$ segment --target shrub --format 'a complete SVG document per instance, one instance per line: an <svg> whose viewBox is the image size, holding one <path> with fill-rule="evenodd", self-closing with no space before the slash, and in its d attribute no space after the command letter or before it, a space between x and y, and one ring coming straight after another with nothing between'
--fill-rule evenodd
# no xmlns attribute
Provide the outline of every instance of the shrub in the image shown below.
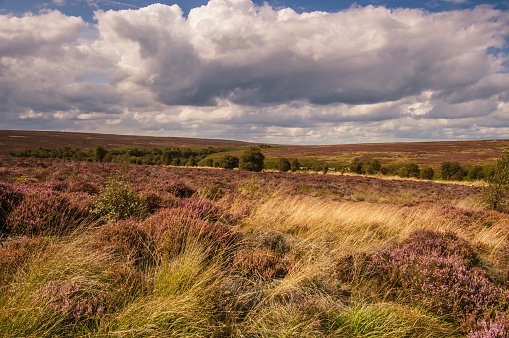
<svg viewBox="0 0 509 338"><path fill-rule="evenodd" d="M142 226L155 240L158 252L164 257L172 257L181 253L185 249L189 239L194 239L203 243L204 246L208 248L211 256L220 251L235 243L239 240L238 234L228 225L218 222L214 223L202 220L203 214L195 214L193 208L178 207L177 208L163 209L145 221Z"/></svg>
<svg viewBox="0 0 509 338"><path fill-rule="evenodd" d="M71 202L68 197L59 193L48 190L38 189L27 190L24 200L8 215L6 229L16 235L41 234L48 233L59 234L63 234L79 225L88 215L88 211Z"/></svg>
<svg viewBox="0 0 509 338"><path fill-rule="evenodd" d="M179 198L188 198L192 196L196 191L182 182L169 182L166 191Z"/></svg>
<svg viewBox="0 0 509 338"><path fill-rule="evenodd" d="M291 171L295 172L296 171L300 170L300 161L299 163L298 159L294 159L291 164Z"/></svg>
<svg viewBox="0 0 509 338"><path fill-rule="evenodd" d="M281 158L278 162L278 170L284 172L286 172L290 170L291 168L291 164L289 160L285 158Z"/></svg>
<svg viewBox="0 0 509 338"><path fill-rule="evenodd" d="M102 189L97 197L91 200L94 206L94 213L102 217L107 221L123 220L132 217L141 219L147 216L148 210L143 198L133 191L128 181L121 179L111 178L105 188Z"/></svg>
<svg viewBox="0 0 509 338"><path fill-rule="evenodd" d="M273 253L270 249L262 248L256 248L254 249L245 249L237 252L234 257L232 267L243 275L250 277L257 277L265 279L282 278L293 268L294 263L289 256L279 257Z"/></svg>
<svg viewBox="0 0 509 338"><path fill-rule="evenodd" d="M22 191L18 188L10 184L0 182L0 233L5 230L6 221L9 215L12 211L23 199L23 195Z"/></svg>
<svg viewBox="0 0 509 338"><path fill-rule="evenodd" d="M474 181L475 180L481 180L485 178L483 166L475 166L469 170L467 176L468 180Z"/></svg>
<svg viewBox="0 0 509 338"><path fill-rule="evenodd" d="M67 319L75 321L87 319L97 319L105 314L110 306L115 303L113 294L100 290L95 290L90 286L80 282L63 283L51 281L40 290L40 296L46 299L47 304L52 310L61 313Z"/></svg>
<svg viewBox="0 0 509 338"><path fill-rule="evenodd" d="M406 165L398 170L398 173L400 177L406 177L419 178L420 176L420 170L417 164L415 163L410 163Z"/></svg>
<svg viewBox="0 0 509 338"><path fill-rule="evenodd" d="M239 166L239 157L227 154L225 155L223 155L219 162L219 166L222 168L227 169L233 169Z"/></svg>
<svg viewBox="0 0 509 338"><path fill-rule="evenodd" d="M434 172L433 168L429 167L428 167L421 169L421 179L432 180L434 176Z"/></svg>
<svg viewBox="0 0 509 338"><path fill-rule="evenodd" d="M461 167L460 163L458 162L443 162L441 165L441 178L444 180L455 180L460 181L465 177L467 173L465 169Z"/></svg>
<svg viewBox="0 0 509 338"><path fill-rule="evenodd" d="M138 221L134 219L120 220L114 223L109 223L102 226L99 231L96 238L96 242L99 247L115 256L124 258L131 262L136 266L143 267L150 265L154 262L155 245L152 237L147 233L146 229L142 227Z"/></svg>
<svg viewBox="0 0 509 338"><path fill-rule="evenodd" d="M488 177L488 186L483 191L483 202L489 207L496 210L503 211L507 206L507 200L509 193L509 151L505 150L499 158L491 176Z"/></svg>
<svg viewBox="0 0 509 338"><path fill-rule="evenodd" d="M245 150L239 161L239 168L242 170L252 171L259 172L263 170L264 166L264 161L265 157L262 153L260 147L252 146Z"/></svg>
<svg viewBox="0 0 509 338"><path fill-rule="evenodd" d="M503 322L495 321L489 321L483 320L478 323L478 328L469 332L467 338L509 338L509 324L507 320Z"/></svg>
<svg viewBox="0 0 509 338"><path fill-rule="evenodd" d="M388 285L396 288L401 295L405 294L413 301L423 304L440 315L451 315L461 322L466 322L470 324L482 315L488 317L499 311L506 310L509 298L509 292L491 282L480 268L476 267L479 263L479 259L476 248L472 247L467 241L458 237L452 232L439 233L427 230L418 230L411 233L409 238L393 249L383 251L380 255L373 257L376 270Z"/></svg>

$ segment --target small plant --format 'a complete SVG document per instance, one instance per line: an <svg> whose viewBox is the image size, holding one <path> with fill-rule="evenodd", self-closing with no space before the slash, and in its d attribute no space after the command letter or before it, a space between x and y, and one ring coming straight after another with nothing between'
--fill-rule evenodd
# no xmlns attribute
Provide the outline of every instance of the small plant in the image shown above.
<svg viewBox="0 0 509 338"><path fill-rule="evenodd" d="M98 290L94 290L89 286L84 283L60 283L55 281L51 281L40 290L40 295L45 298L49 307L53 310L60 313L67 319L77 321L87 319L98 318L104 315L113 302L114 294Z"/></svg>
<svg viewBox="0 0 509 338"><path fill-rule="evenodd" d="M143 198L136 193L132 188L128 180L124 178L112 177L109 180L105 188L102 189L97 197L91 200L94 206L94 213L105 219L108 222L119 220L124 220L131 217L141 219L147 216L148 213L146 204Z"/></svg>
<svg viewBox="0 0 509 338"><path fill-rule="evenodd" d="M147 232L136 219L129 219L127 220L120 220L114 223L109 223L102 226L97 234L96 241L97 245L109 253L118 257L122 257L136 266L144 267L153 264L155 261L154 251L155 253L154 242Z"/></svg>

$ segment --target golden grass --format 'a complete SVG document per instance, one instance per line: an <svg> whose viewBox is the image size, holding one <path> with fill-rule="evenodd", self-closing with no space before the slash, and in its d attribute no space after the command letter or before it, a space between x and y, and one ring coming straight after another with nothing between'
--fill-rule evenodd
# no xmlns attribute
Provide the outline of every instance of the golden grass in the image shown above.
<svg viewBox="0 0 509 338"><path fill-rule="evenodd" d="M318 252L357 252L376 249L392 242L401 240L407 237L410 232L416 229L427 229L437 231L453 230L460 236L468 239L474 243L483 244L490 252L500 248L509 232L506 226L506 218L501 218L491 227L471 225L467 228L463 227L454 220L441 216L438 211L442 206L438 204L427 204L409 207L400 205L363 202L340 202L304 196L279 196L269 200L256 209L243 223L242 229L249 232L270 231L277 231L288 234L297 238L301 249L314 254ZM471 207L476 204L475 200L467 198L458 202L456 206Z"/></svg>

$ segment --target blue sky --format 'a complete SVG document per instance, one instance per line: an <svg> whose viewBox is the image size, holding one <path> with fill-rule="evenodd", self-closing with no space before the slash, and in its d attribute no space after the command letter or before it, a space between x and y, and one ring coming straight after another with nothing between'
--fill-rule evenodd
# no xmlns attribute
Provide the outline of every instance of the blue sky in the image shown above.
<svg viewBox="0 0 509 338"><path fill-rule="evenodd" d="M418 1L398 0L360 1L232 0L149 1L117 0L0 0L0 129L27 129L235 139L258 142L294 144L321 144L509 138L509 1L440 0Z"/></svg>
<svg viewBox="0 0 509 338"><path fill-rule="evenodd" d="M256 0L252 2L262 6L265 2L274 7L289 7L299 12L325 11L330 12L336 12L348 8L354 4L361 6L373 5L376 6L383 6L389 8L422 8L432 12L467 9L483 4L488 4L492 5L497 9L508 10L509 6L509 1L500 0L496 1L492 0L426 0L422 1L416 0L360 0L356 1L338 0L270 0L266 1ZM52 2L48 0L44 1L36 0L0 0L0 10L18 15L28 11L36 13L42 8L58 9L68 15L78 16L82 17L87 21L93 21L93 12L98 8L105 10L114 10L135 9L147 6L151 4L158 3L169 5L177 4L183 10L186 15L193 8L208 4L208 0L196 0L174 1L123 0L117 1L111 0L96 0L92 1L82 0L69 0Z"/></svg>

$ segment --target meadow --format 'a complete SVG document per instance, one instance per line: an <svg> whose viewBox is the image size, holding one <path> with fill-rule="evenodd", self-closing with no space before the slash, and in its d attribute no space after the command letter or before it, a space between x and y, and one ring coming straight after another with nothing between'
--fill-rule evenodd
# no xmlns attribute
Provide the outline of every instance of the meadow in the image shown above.
<svg viewBox="0 0 509 338"><path fill-rule="evenodd" d="M355 175L327 175L316 173L250 172L239 170L91 162L2 156L0 160L0 337L501 337L509 337L509 215L485 208L481 201L482 184L457 184L435 181L388 179Z"/></svg>

